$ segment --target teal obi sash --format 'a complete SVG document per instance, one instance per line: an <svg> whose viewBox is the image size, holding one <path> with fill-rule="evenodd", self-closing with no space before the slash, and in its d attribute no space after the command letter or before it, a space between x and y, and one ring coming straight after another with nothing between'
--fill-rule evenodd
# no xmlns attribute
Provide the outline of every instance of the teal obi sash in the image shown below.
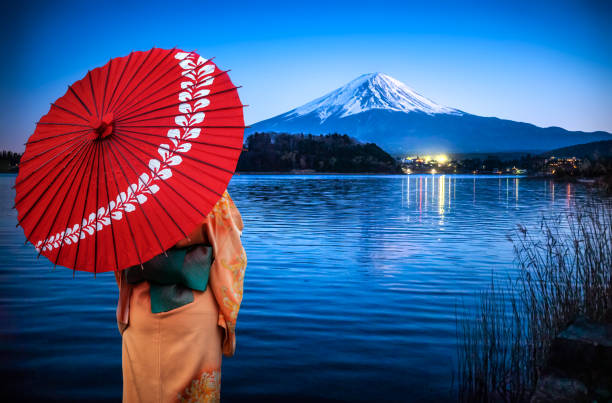
<svg viewBox="0 0 612 403"><path fill-rule="evenodd" d="M150 286L151 312L156 313L167 312L194 301L192 290L205 291L208 281L210 270L213 260L212 245L195 245L187 248L173 248L165 252L167 256L160 254L143 264L143 268L138 264L127 269L127 281L131 284L136 284L147 280Z"/></svg>

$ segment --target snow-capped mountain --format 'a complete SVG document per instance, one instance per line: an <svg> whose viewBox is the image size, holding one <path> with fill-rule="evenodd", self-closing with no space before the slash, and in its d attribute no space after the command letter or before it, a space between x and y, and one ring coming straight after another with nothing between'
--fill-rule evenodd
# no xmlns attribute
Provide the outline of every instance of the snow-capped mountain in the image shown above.
<svg viewBox="0 0 612 403"><path fill-rule="evenodd" d="M304 105L272 118L254 124L246 133L269 131L274 132L323 134L334 133L347 134L365 142L374 142L390 153L397 155L408 152L491 152L514 151L543 151L592 141L612 139L612 134L605 132L571 132L557 127L541 128L530 124L489 117L481 117L439 104L421 95L398 80L381 73L370 73L361 76L333 91Z"/></svg>
<svg viewBox="0 0 612 403"><path fill-rule="evenodd" d="M342 118L371 110L380 109L401 112L423 112L428 114L447 113L462 114L458 110L440 105L416 92L401 82L387 75L380 73L372 73L362 75L344 86L289 112L285 114L288 119L300 117L315 112L323 122L330 117L337 117Z"/></svg>

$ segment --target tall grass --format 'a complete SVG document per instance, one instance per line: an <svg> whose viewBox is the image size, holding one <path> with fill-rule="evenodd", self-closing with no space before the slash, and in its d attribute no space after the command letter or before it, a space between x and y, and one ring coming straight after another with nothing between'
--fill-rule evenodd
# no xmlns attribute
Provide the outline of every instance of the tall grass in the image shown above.
<svg viewBox="0 0 612 403"><path fill-rule="evenodd" d="M520 225L510 238L514 245L518 275L504 280L492 280L490 287L481 293L477 309L467 316L457 319L459 400L473 402L503 401L508 402L527 402L548 359L552 340L580 314L597 321L606 319L612 309L612 201L594 196L585 201L577 202L569 212L552 217L544 217L538 229L531 231Z"/></svg>

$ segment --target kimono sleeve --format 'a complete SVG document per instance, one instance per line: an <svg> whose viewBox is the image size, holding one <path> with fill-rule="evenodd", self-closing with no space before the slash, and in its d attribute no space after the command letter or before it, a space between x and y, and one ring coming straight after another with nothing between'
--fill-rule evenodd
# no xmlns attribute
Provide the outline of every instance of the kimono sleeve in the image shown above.
<svg viewBox="0 0 612 403"><path fill-rule="evenodd" d="M214 259L210 271L209 284L219 308L218 325L222 327L225 332L222 349L224 355L229 356L234 355L236 344L236 336L235 332L237 317L242 299L244 275L247 261L245 252L240 239L243 227L242 217L226 190L222 197L210 212L204 225L208 239L213 248Z"/></svg>
<svg viewBox="0 0 612 403"><path fill-rule="evenodd" d="M114 271L116 281L119 288L119 295L116 314L117 325L121 335L129 325L129 309L130 299L133 287L127 281L125 277L126 271Z"/></svg>

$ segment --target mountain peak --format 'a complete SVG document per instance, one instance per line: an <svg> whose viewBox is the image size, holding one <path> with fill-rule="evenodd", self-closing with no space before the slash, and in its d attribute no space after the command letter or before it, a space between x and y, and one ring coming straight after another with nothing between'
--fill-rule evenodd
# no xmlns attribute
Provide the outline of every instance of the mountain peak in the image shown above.
<svg viewBox="0 0 612 403"><path fill-rule="evenodd" d="M303 116L314 112L323 122L331 116L336 116L341 118L374 109L380 109L407 113L412 112L422 112L428 114L462 114L458 110L440 105L418 93L395 78L380 72L374 72L361 75L343 86L317 99L287 113L288 118Z"/></svg>

